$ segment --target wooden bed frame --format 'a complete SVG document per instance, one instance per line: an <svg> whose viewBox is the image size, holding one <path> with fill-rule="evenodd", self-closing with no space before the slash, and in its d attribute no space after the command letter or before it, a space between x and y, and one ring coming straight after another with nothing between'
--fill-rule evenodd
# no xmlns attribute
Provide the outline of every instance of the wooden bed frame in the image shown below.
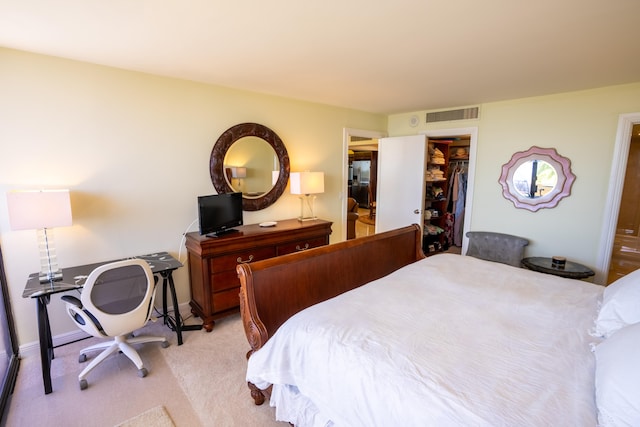
<svg viewBox="0 0 640 427"><path fill-rule="evenodd" d="M237 271L241 282L240 297L240 307L244 329L251 348L246 357L263 346L266 342L289 317L310 306L326 300L386 275L402 267L425 257L422 248L422 233L417 224L403 228L278 257L252 263L237 265ZM263 404L265 398L264 392L249 382L252 397L257 405Z"/></svg>

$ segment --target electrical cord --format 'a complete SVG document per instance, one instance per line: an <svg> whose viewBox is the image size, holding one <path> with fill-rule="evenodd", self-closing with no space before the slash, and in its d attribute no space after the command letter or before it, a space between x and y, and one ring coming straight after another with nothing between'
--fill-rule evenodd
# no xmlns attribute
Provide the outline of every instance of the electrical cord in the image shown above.
<svg viewBox="0 0 640 427"><path fill-rule="evenodd" d="M181 258L182 249L184 246L186 238L186 235L194 224L198 221L198 218L195 218L189 225L182 234L182 236L179 247L178 254L178 261L179 261L184 264Z"/></svg>
<svg viewBox="0 0 640 427"><path fill-rule="evenodd" d="M182 249L184 246L186 238L186 235L194 224L198 221L198 217L191 222L182 234L179 246L178 253L178 261L184 264L182 257ZM154 303L153 311L160 317L165 317L161 310L158 309ZM181 317L183 325L184 321L192 317L192 315L185 318L182 317L180 313L177 314ZM175 315L173 309L168 309L166 316L173 314Z"/></svg>

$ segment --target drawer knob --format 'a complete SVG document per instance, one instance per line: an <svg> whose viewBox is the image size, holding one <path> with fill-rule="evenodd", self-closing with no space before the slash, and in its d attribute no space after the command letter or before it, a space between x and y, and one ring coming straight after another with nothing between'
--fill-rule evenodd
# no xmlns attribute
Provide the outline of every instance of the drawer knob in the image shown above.
<svg viewBox="0 0 640 427"><path fill-rule="evenodd" d="M296 250L301 251L309 249L309 243L305 243L304 247L301 248L300 245L296 245Z"/></svg>
<svg viewBox="0 0 640 427"><path fill-rule="evenodd" d="M242 258L240 255L237 259L237 263L249 263L253 260L254 256L250 254L248 260L242 260Z"/></svg>

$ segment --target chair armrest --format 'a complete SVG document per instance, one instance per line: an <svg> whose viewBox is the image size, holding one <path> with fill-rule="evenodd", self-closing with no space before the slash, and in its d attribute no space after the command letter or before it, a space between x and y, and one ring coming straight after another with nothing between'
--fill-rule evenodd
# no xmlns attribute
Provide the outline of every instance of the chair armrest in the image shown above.
<svg viewBox="0 0 640 427"><path fill-rule="evenodd" d="M80 309L82 309L82 305L81 301L77 298L73 296L69 295L64 295L61 297L61 301L62 300L73 305L74 305Z"/></svg>
<svg viewBox="0 0 640 427"><path fill-rule="evenodd" d="M68 304L66 307L69 316L76 322L77 326L86 332L96 337L104 337L108 335L104 330L97 318L91 313L83 308L80 300L74 296L64 295L60 298Z"/></svg>

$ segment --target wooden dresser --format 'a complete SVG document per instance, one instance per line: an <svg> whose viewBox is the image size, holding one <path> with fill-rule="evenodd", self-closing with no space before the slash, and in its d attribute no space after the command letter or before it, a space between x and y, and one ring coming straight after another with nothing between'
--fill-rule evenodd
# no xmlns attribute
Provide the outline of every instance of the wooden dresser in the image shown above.
<svg viewBox="0 0 640 427"><path fill-rule="evenodd" d="M261 227L257 224L235 227L239 232L211 238L193 232L186 234L186 244L190 277L191 300L190 304L192 313L202 318L204 329L209 332L213 329L215 319L237 312L239 308L239 290L240 284L236 271L236 264L266 259L328 244L332 223L324 220L316 220L300 222L296 219L278 221L275 227Z"/></svg>

